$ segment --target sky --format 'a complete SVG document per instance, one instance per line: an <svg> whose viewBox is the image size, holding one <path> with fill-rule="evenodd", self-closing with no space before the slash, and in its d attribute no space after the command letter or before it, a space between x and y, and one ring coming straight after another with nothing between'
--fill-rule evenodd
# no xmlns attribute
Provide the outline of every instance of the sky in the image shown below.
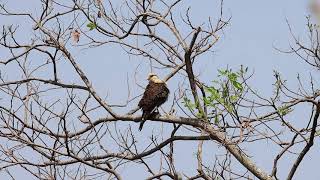
<svg viewBox="0 0 320 180"><path fill-rule="evenodd" d="M225 30L217 46L213 48L213 52L201 58L194 73L200 73L202 78L206 81L211 81L215 76L218 69L229 67L234 69L238 69L240 65L248 66L250 70L255 72L254 77L250 80L266 97L272 94L272 85L274 81L273 71L275 70L280 72L284 79L288 79L288 84L292 87L296 87L297 83L295 78L299 72L303 78L308 78L310 72L314 74L315 78L319 78L319 74L315 74L313 69L306 65L293 54L287 54L279 52L276 48L280 49L287 50L292 42L287 22L288 21L294 32L298 37L304 38L306 31L306 16L310 14L308 5L309 1L297 0L271 0L267 1L247 0L238 1L228 0L224 0L224 12L226 16L232 16L230 24ZM146 85L144 78L148 71L142 64L140 68L140 61L128 55L120 49L116 51L114 46L103 46L92 50L76 49L72 49L77 60L92 81L99 94L103 96L108 96L108 99L111 103L124 104L127 97L127 91L126 87L127 77L132 80L134 79L133 74L137 67L139 70L138 76L140 84ZM200 22L208 16L212 16L215 12L217 3L210 0L203 0L199 1L186 1L185 6L191 6L192 19L196 22ZM318 145L311 149L298 171L294 179L315 179L319 178L315 172L319 158L315 156ZM274 157L274 150L268 148L268 143L246 148L249 152L253 152L253 158L258 165L270 172L272 165L269 158ZM192 152L183 153L183 150L189 145L181 144L177 151L177 161L183 163L184 157L192 155ZM22 8L36 11L36 7L25 1L21 1L19 5L14 7L15 9ZM288 168L293 159L289 159L282 163L283 171L279 173L281 178L286 176ZM64 78L74 81L68 70L71 67L61 67ZM0 23L5 24L15 23L25 25L26 23L18 20L6 19ZM142 92L143 88L133 87L131 92L136 95ZM178 80L174 79L168 82L171 87L175 86ZM1 3L4 2L11 6L17 2L0 0ZM7 72L9 77L14 78L14 74ZM181 165L181 168L188 168L187 165ZM152 130L146 130L144 133L152 132ZM21 35L21 39L28 37ZM297 116L303 118L301 114ZM134 86L133 82L129 85ZM315 143L319 143L318 139ZM138 174L136 178L140 178Z"/></svg>

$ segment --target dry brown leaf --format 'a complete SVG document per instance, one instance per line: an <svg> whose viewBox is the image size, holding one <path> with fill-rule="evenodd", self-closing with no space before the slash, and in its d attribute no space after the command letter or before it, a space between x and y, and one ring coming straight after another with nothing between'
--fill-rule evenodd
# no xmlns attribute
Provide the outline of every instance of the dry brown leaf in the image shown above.
<svg viewBox="0 0 320 180"><path fill-rule="evenodd" d="M79 42L80 36L80 31L76 30L72 32L72 37L74 42L77 43Z"/></svg>

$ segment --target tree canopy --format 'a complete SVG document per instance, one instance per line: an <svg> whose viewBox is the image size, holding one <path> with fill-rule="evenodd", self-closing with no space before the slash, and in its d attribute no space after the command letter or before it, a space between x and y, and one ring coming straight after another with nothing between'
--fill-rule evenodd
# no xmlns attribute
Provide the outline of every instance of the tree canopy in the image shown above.
<svg viewBox="0 0 320 180"><path fill-rule="evenodd" d="M291 37L286 48L275 46L273 50L280 54L289 54L295 62L302 63L310 69L308 78L297 73L296 77L284 78L280 69L273 72L272 92L264 93L263 88L251 81L257 73L249 64L237 65L226 64L222 67L214 67L211 63L218 47L228 35L228 28L232 28L232 13L228 12L223 0L213 2L199 1L199 7L212 6L209 12L194 9L193 2L181 0L69 0L31 0L27 6L17 6L14 1L0 3L1 32L0 41L0 160L1 176L14 179L29 177L40 179L223 179L293 179L308 155L318 156L312 149L319 135L318 121L320 110L319 70L320 66L319 47L319 27L310 15L306 17L306 30L302 37L296 34L289 20L283 22L288 28L287 34ZM168 101L159 108L160 115L149 119L140 133L138 127L142 117L137 106L147 82L146 77L149 72L157 73L167 83L171 93ZM276 32L277 27L269 27ZM288 63L288 70L293 65Z"/></svg>

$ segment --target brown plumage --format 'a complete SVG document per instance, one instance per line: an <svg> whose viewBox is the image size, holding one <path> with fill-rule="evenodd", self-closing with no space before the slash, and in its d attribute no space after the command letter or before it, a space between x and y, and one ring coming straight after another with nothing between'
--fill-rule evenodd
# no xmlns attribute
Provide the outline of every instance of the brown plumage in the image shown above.
<svg viewBox="0 0 320 180"><path fill-rule="evenodd" d="M139 103L138 106L141 108L143 112L142 116L142 120L140 124L139 129L141 132L144 123L153 114L156 109L160 106L168 99L169 91L165 82L159 79L156 74L151 73L148 77L149 83L146 88L142 98Z"/></svg>

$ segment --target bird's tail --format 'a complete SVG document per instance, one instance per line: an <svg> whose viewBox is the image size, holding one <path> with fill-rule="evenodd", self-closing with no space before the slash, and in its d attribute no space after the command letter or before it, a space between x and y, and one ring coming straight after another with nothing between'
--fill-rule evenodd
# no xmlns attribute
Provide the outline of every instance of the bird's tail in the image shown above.
<svg viewBox="0 0 320 180"><path fill-rule="evenodd" d="M139 127L139 131L141 131L143 127L143 126L146 121L148 117L149 112L143 112L141 121Z"/></svg>
<svg viewBox="0 0 320 180"><path fill-rule="evenodd" d="M145 119L141 119L143 120L141 121L139 127L139 131L141 131L146 120Z"/></svg>

